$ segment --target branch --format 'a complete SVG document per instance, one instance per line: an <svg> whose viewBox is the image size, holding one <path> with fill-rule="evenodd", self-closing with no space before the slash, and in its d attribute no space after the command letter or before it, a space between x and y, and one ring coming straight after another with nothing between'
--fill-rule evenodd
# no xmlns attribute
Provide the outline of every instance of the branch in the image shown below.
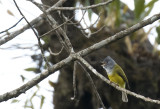
<svg viewBox="0 0 160 109"><path fill-rule="evenodd" d="M56 7L61 6L63 3L67 1L68 0L60 0L53 6Z"/></svg>
<svg viewBox="0 0 160 109"><path fill-rule="evenodd" d="M60 55L62 52L64 48L63 44L61 50L57 53L52 52L52 49L51 51L50 46L48 49L51 55L56 56Z"/></svg>
<svg viewBox="0 0 160 109"><path fill-rule="evenodd" d="M80 9L81 10L85 10L98 7L101 6L107 5L115 0L109 0L106 2L104 2L93 5L88 6L84 7L53 7L49 8L53 11L58 10L76 10Z"/></svg>
<svg viewBox="0 0 160 109"><path fill-rule="evenodd" d="M16 26L23 18L23 16L18 22L9 28L5 30L0 32L0 34L1 34L8 31Z"/></svg>
<svg viewBox="0 0 160 109"><path fill-rule="evenodd" d="M77 63L78 65L77 61L74 61L73 75L73 82L74 96L70 98L72 99L70 100L74 100L78 101L77 96L77 90L76 77Z"/></svg>
<svg viewBox="0 0 160 109"><path fill-rule="evenodd" d="M160 101L159 100L155 100L148 97L145 97L139 94L137 94L135 93L120 87L107 79L102 75L95 70L97 69L95 69L85 60L81 57L80 56L76 56L78 57L74 57L76 58L84 65L97 76L102 80L116 89L120 91L122 91L137 98L141 99L145 101L153 103L160 104Z"/></svg>
<svg viewBox="0 0 160 109"><path fill-rule="evenodd" d="M151 24L156 21L160 19L160 13L158 14L156 14L151 17L136 24L124 30L119 32L112 36L93 45L79 52L80 57L81 56L84 56L96 50L97 50L105 45L107 45L114 41L115 41L124 37L144 27L150 24Z"/></svg>
<svg viewBox="0 0 160 109"><path fill-rule="evenodd" d="M63 60L56 64L49 68L51 69L49 71L47 70L43 72L31 80L27 82L27 83L16 89L6 93L2 95L0 95L0 102L10 100L8 99L14 98L18 96L23 93L24 93L31 88L40 82L44 79L48 77L50 75L58 70L68 63L72 61L73 59L70 55L69 57L64 60Z"/></svg>
<svg viewBox="0 0 160 109"><path fill-rule="evenodd" d="M73 19L74 16L69 19L66 19L68 20L63 23L59 25L55 28L54 28L40 36L40 38L44 37L51 34L52 33L60 27L64 26L66 24Z"/></svg>
<svg viewBox="0 0 160 109"><path fill-rule="evenodd" d="M6 93L2 95L0 95L0 102L5 101L12 98L16 97L23 93L24 93L29 89L33 87L33 86L37 84L41 81L46 78L50 75L54 73L54 72L58 70L69 63L70 62L74 60L73 56L76 55L80 56L84 56L104 46L110 44L110 43L126 36L129 34L134 32L139 29L156 21L159 19L160 19L160 14L157 14L153 16L146 20L142 21L141 22L136 24L131 27L120 32L104 40L100 41L100 42L93 45L85 49L78 52L79 53L71 54L70 56L63 60L52 66L51 67L49 71L51 72L46 71L44 72L43 72L36 77L31 80L22 86L12 91ZM156 100L153 100L154 103L160 104L160 102ZM127 94L127 92L131 93L130 92L125 90ZM107 81L105 77L104 79L106 81ZM120 90L121 88L118 87ZM143 96L139 96L142 97L143 99ZM135 94L134 92L133 95ZM118 86L114 86L116 87Z"/></svg>
<svg viewBox="0 0 160 109"><path fill-rule="evenodd" d="M30 26L28 24L24 26L18 30L12 33L3 39L0 40L0 46L6 43L14 38L25 31L26 30L30 28ZM39 16L41 17L38 17L31 21L30 24L31 25L34 27L36 27L39 23L40 22L43 20L43 17Z"/></svg>
<svg viewBox="0 0 160 109"><path fill-rule="evenodd" d="M32 30L36 37L38 41L38 44L40 48L41 52L41 54L45 62L46 62L47 68L49 68L49 66L50 66L48 61L44 55L44 51L39 37L37 33L34 29L30 23L21 11L16 2L16 0L13 0L15 4L15 5L17 8L22 17L23 17Z"/></svg>
<svg viewBox="0 0 160 109"><path fill-rule="evenodd" d="M68 51L70 53L74 52L72 45L66 33L61 27L62 26L58 26L58 24L54 18L52 17L50 13L46 13L48 12L42 7L38 5L37 4L37 3L30 0L28 1L30 1L34 4L43 12L45 17L46 17L48 22L52 28L52 29L56 28L56 32L59 40L61 44L65 47L66 51ZM54 5L55 7L58 3L59 5L62 4L61 2L64 2L66 0L60 0L62 1L60 2L60 1ZM60 33L63 37L62 39L60 35ZM64 42L63 40L64 37Z"/></svg>

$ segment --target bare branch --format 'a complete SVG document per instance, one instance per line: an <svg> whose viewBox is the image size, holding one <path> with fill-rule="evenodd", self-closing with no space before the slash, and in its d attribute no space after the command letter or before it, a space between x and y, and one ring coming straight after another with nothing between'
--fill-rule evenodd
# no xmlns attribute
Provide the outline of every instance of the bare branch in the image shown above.
<svg viewBox="0 0 160 109"><path fill-rule="evenodd" d="M139 94L137 94L135 93L120 87L107 79L102 75L96 71L97 70L93 68L87 61L82 58L78 56L76 58L82 63L91 71L102 80L116 89L120 91L122 91L137 98L141 99L145 101L153 103L160 104L160 101L159 100L155 100L148 97L145 97Z"/></svg>
<svg viewBox="0 0 160 109"><path fill-rule="evenodd" d="M12 33L3 39L0 39L0 45L2 45L11 40L17 36L22 33L26 30L30 28L30 27L28 24L24 26L18 30ZM39 23L39 22L43 20L43 17L39 16L41 17L36 18L30 22L30 26L31 25L34 27L36 27Z"/></svg>
<svg viewBox="0 0 160 109"><path fill-rule="evenodd" d="M48 70L45 71L40 74L31 80L27 82L27 83L16 89L12 91L6 93L2 95L0 95L0 102L9 100L9 99L19 96L21 94L26 92L26 91L34 86L50 75L58 70L68 63L72 61L73 59L70 55L69 57L64 60L63 60L56 64L51 67L50 68L49 72L50 71L49 73Z"/></svg>
<svg viewBox="0 0 160 109"><path fill-rule="evenodd" d="M77 100L77 92L76 79L76 73L77 65L77 61L74 61L74 65L73 74L73 82L74 96L70 98L72 99L70 100Z"/></svg>
<svg viewBox="0 0 160 109"><path fill-rule="evenodd" d="M15 5L17 8L19 12L25 20L32 30L37 38L39 47L40 47L41 53L41 54L43 58L46 63L48 69L48 71L50 66L48 61L44 55L44 51L39 37L37 33L34 29L30 23L21 11L17 4L15 0L13 0L15 4Z"/></svg>
<svg viewBox="0 0 160 109"><path fill-rule="evenodd" d="M1 32L0 33L1 34L8 31L17 25L23 18L23 16L18 22L11 27Z"/></svg>
<svg viewBox="0 0 160 109"><path fill-rule="evenodd" d="M56 21L50 14L51 13L47 13L47 11L43 9L44 8L36 4L36 2L34 2L30 1L34 4L43 12L47 19L50 25L53 29L56 28L55 30L56 30L57 35L60 42L65 48L68 52L69 50L69 54L70 53L74 52L72 45L67 35L63 29L62 29L60 25L59 27ZM64 2L66 0L61 0L61 2L59 1L58 3ZM60 35L61 34L64 38L64 42L63 40ZM56 4L53 6L56 6L57 2Z"/></svg>
<svg viewBox="0 0 160 109"><path fill-rule="evenodd" d="M81 51L79 52L80 56L84 56L96 50L97 50L103 46L111 43L112 42L122 38L142 28L150 24L151 24L156 21L160 19L160 13L158 14L156 14L151 17L136 24L132 26L131 27L119 32L112 36L93 45L92 46L87 48L83 50L83 52Z"/></svg>
<svg viewBox="0 0 160 109"><path fill-rule="evenodd" d="M83 20L86 26L86 28L81 28L84 30L91 28L91 27L97 23L100 18L101 13L99 13L98 17L94 23L89 26L87 24L83 16Z"/></svg>
<svg viewBox="0 0 160 109"><path fill-rule="evenodd" d="M60 0L53 6L55 7L62 6L63 3L67 1L68 0Z"/></svg>
<svg viewBox="0 0 160 109"><path fill-rule="evenodd" d="M58 23L54 21L56 20L53 20L51 15L48 13L46 11L43 6L44 5L41 5L38 3L32 0L27 0L31 2L39 8L43 13L43 14L46 18L48 22L52 29L53 30L51 30L38 38L41 38L46 35L50 33L54 30L58 29L59 27L55 29L54 26L55 28L55 23ZM64 45L65 50L69 53L68 47L67 46L61 37L60 33L59 33L56 31L55 31L59 40L62 45L63 47Z"/></svg>
<svg viewBox="0 0 160 109"><path fill-rule="evenodd" d="M64 26L62 25L68 24L66 23L72 20L74 16L72 17L69 19L68 19L63 23L59 25L55 28L54 28L46 33L40 36L40 38L41 38L53 32L58 29L58 28Z"/></svg>
<svg viewBox="0 0 160 109"><path fill-rule="evenodd" d="M63 45L61 49L58 53L53 53L49 47L48 49L51 55L57 56L58 55L63 51L64 47Z"/></svg>
<svg viewBox="0 0 160 109"><path fill-rule="evenodd" d="M89 34L88 33L88 37L89 39L92 35L96 34L102 30L105 26L105 25L101 27L96 31Z"/></svg>
<svg viewBox="0 0 160 109"><path fill-rule="evenodd" d="M93 5L88 6L84 7L53 7L49 8L53 11L58 10L79 10L77 9L85 10L98 7L101 6L107 5L113 1L115 0L109 0L106 2L104 2Z"/></svg>
<svg viewBox="0 0 160 109"><path fill-rule="evenodd" d="M51 8L50 7L50 6L43 4L38 3L33 0L27 0L25 1L29 1L35 4L39 7Z"/></svg>

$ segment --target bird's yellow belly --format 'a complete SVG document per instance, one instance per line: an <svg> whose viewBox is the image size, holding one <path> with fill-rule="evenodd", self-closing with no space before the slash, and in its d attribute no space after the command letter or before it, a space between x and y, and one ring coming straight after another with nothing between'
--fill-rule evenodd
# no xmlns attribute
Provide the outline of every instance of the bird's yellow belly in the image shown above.
<svg viewBox="0 0 160 109"><path fill-rule="evenodd" d="M113 75L108 75L108 76L110 80L111 81L115 83L120 86L120 87L125 88L125 81L122 79L124 78L122 78L117 74L111 74Z"/></svg>

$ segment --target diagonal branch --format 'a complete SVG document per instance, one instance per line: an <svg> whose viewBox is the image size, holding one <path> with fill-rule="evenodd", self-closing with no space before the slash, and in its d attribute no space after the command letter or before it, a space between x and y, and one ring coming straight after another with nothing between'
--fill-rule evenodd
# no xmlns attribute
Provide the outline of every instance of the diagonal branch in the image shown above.
<svg viewBox="0 0 160 109"><path fill-rule="evenodd" d="M105 45L112 43L112 42L120 39L140 29L150 24L151 24L156 21L160 19L160 13L158 14L156 14L151 17L136 24L124 30L119 32L112 36L93 45L92 46L85 49L79 52L80 57L81 56L84 56L96 50L97 50Z"/></svg>
<svg viewBox="0 0 160 109"><path fill-rule="evenodd" d="M82 64L83 62L83 66L84 64L88 69L102 80L113 87L120 91L122 91L137 98L144 100L144 101L153 103L160 104L160 101L159 100L155 100L148 97L145 97L139 94L137 94L134 92L132 92L123 88L120 87L107 79L102 75L95 70L97 69L95 69L85 60L81 57L80 56L78 56L74 58L77 58Z"/></svg>
<svg viewBox="0 0 160 109"><path fill-rule="evenodd" d="M131 33L135 32L135 31L160 19L160 14L157 14L153 16L146 20L141 21L141 22L136 24L131 27L120 32L104 40L100 41L100 42L93 45L85 49L78 52L79 53L71 54L70 56L63 60L52 66L51 65L50 72L47 71L43 72L36 77L31 80L25 84L18 88L12 91L6 93L2 95L0 95L0 102L5 101L12 98L16 97L23 93L24 93L29 89L33 87L33 86L37 84L41 81L46 78L53 73L61 68L66 65L70 62L74 60L73 56L75 55L82 56L82 57L102 47L111 43L112 42L124 37ZM153 104L154 103L160 104L160 101L156 100L152 100ZM105 78L102 77L105 81L109 83L109 81ZM115 86L116 88L120 90L120 89L124 90L124 89L120 88L116 86ZM143 96L138 96L142 99L145 97ZM131 95L130 91L125 90L127 92ZM132 93L132 95L137 96L135 93ZM151 100L150 99L149 97L147 101ZM94 70L93 70L93 71L97 72Z"/></svg>
<svg viewBox="0 0 160 109"><path fill-rule="evenodd" d="M6 43L14 38L25 31L31 27L27 24L27 25L24 26L18 30L17 30L9 35L3 39L0 40L0 46ZM33 19L30 23L30 25L34 26L32 27L37 27L39 23L39 22L43 21L43 17L40 16L40 17Z"/></svg>
<svg viewBox="0 0 160 109"><path fill-rule="evenodd" d="M5 30L0 32L0 34L1 34L8 31L14 27L18 25L16 24L19 24L23 18L23 17L19 20L18 21L18 22L12 26Z"/></svg>
<svg viewBox="0 0 160 109"><path fill-rule="evenodd" d="M38 41L38 44L40 48L41 52L41 54L45 62L46 62L47 68L49 68L49 66L50 66L48 61L44 55L44 51L39 37L37 33L34 29L30 23L21 11L20 8L19 9L17 2L16 4L16 0L13 0L15 4L15 5L17 8L22 17L23 17L32 30L36 37Z"/></svg>
<svg viewBox="0 0 160 109"><path fill-rule="evenodd" d="M48 77L50 75L58 70L68 63L72 61L73 59L70 55L69 57L64 60L63 60L56 64L49 68L51 69L49 71L52 71L50 72L47 71L49 70L47 70L43 72L34 78L23 85L16 89L6 93L2 95L0 95L0 102L10 100L8 99L14 98L18 96L23 93L24 93L31 88L40 82L44 79Z"/></svg>

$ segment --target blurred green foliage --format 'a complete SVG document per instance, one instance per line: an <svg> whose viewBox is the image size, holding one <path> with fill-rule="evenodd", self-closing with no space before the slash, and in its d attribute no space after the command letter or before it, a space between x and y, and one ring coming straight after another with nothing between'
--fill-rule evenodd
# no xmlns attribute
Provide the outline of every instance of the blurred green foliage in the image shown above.
<svg viewBox="0 0 160 109"><path fill-rule="evenodd" d="M160 26L158 26L157 28L156 26L157 38L156 36L156 41L159 45L160 43Z"/></svg>
<svg viewBox="0 0 160 109"><path fill-rule="evenodd" d="M152 0L148 3L146 4L145 0L134 0L134 2L135 10L134 8L135 19L138 23L138 21L144 19L145 17L149 15L152 10L154 5L158 0Z"/></svg>

